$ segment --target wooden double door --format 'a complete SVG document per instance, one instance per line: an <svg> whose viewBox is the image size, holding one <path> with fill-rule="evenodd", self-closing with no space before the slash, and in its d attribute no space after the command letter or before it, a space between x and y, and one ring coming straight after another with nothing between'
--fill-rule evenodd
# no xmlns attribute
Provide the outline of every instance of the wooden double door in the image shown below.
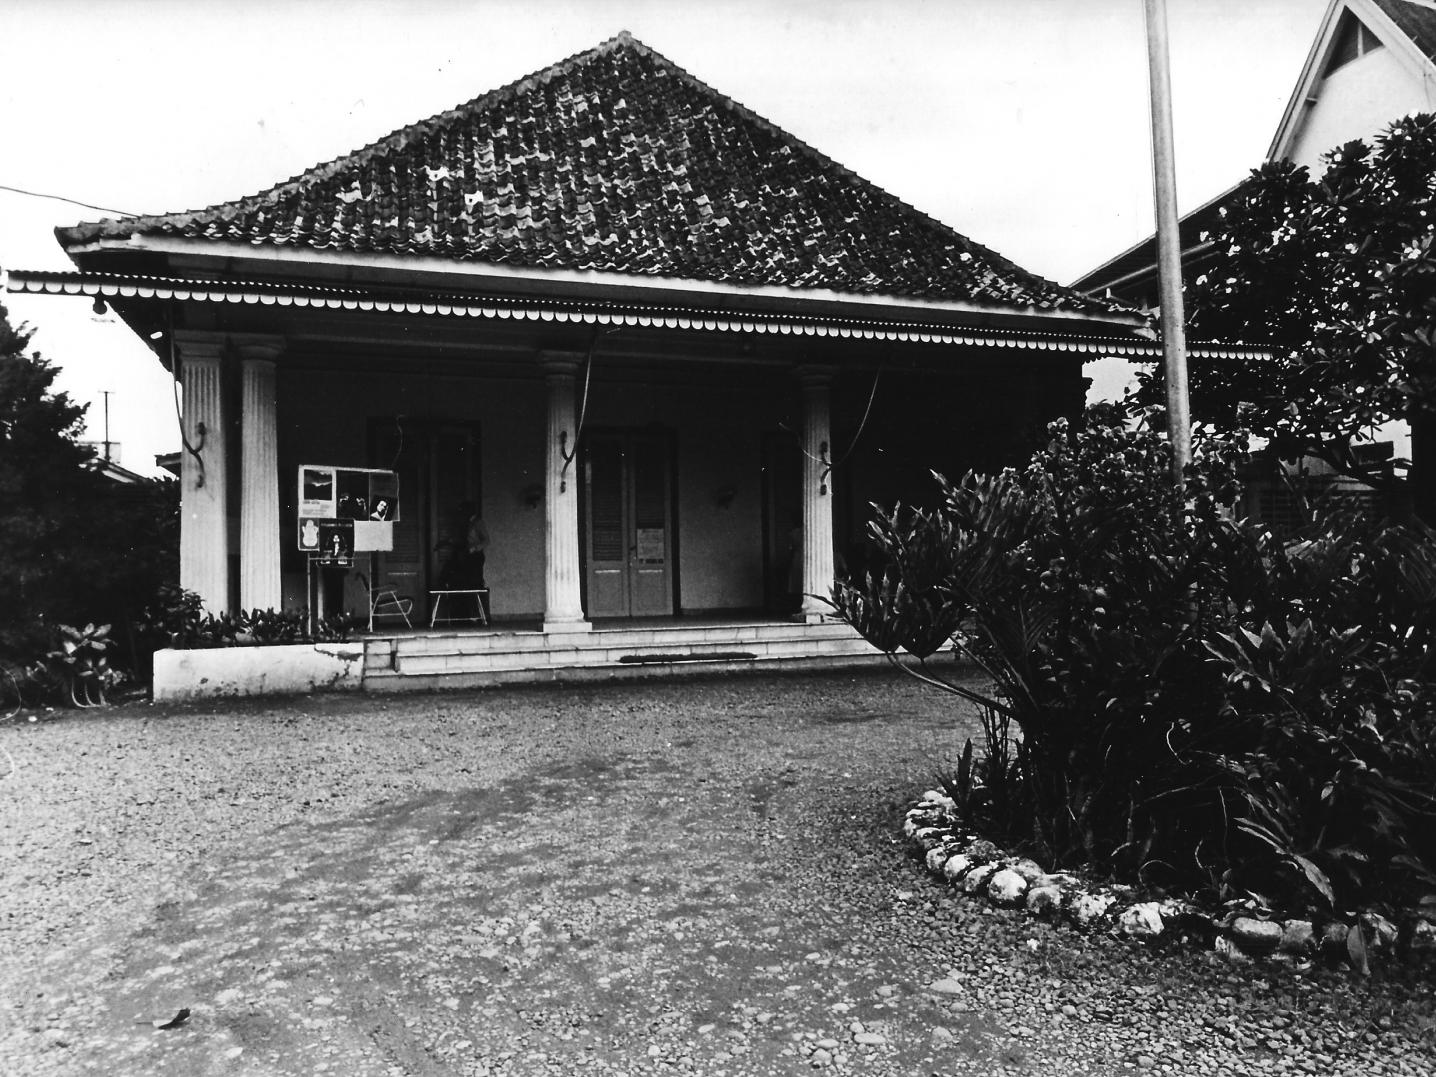
<svg viewBox="0 0 1436 1077"><path fill-rule="evenodd" d="M670 434L662 431L606 431L585 436L584 477L584 514L586 611L590 618L657 616L672 615L675 607L675 540L673 502L673 442Z"/></svg>

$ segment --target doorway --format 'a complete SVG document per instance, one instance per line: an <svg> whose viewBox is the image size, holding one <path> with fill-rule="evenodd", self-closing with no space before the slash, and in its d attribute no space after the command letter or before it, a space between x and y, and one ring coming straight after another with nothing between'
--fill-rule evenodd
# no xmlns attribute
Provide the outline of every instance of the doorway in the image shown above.
<svg viewBox="0 0 1436 1077"><path fill-rule="evenodd" d="M374 420L370 432L372 466L394 469L399 477L401 514L393 529L393 550L376 555L375 583L413 598L416 610L427 609L427 599L456 543L465 540L464 523L459 520L460 507L468 501L481 508L479 434L476 424L455 421L396 419Z"/></svg>
<svg viewBox="0 0 1436 1077"><path fill-rule="evenodd" d="M589 618L664 616L674 613L675 570L674 557L672 438L667 432L598 432L587 437L584 466L584 514L586 607Z"/></svg>
<svg viewBox="0 0 1436 1077"><path fill-rule="evenodd" d="M764 434L762 445L764 560L764 587L765 609L772 615L790 614L797 608L798 598L793 565L801 539L802 515L801 487L802 469L801 450L796 435L787 431L771 431Z"/></svg>

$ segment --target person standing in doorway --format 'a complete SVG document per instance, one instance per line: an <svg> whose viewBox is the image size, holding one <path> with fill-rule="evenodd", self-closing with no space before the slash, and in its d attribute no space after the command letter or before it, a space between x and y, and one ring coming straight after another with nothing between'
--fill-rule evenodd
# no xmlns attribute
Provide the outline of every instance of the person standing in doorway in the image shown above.
<svg viewBox="0 0 1436 1077"><path fill-rule="evenodd" d="M476 506L471 502L466 502L467 509L464 534L464 539L468 560L468 575L471 582L468 586L479 589L487 588L485 573L486 552L490 542L490 535L485 523Z"/></svg>
<svg viewBox="0 0 1436 1077"><path fill-rule="evenodd" d="M440 589L481 591L487 587L485 571L487 551L491 536L475 502L465 501L459 505L453 519L450 557L440 575ZM476 594L474 616L476 617L483 598Z"/></svg>

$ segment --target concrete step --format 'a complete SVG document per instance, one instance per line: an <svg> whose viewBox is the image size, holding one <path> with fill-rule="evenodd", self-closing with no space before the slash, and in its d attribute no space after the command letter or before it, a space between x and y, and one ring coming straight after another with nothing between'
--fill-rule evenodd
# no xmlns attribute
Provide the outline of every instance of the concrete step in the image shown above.
<svg viewBox="0 0 1436 1077"><path fill-rule="evenodd" d="M863 639L818 639L790 636L783 638L730 642L722 641L679 642L666 639L646 646L593 646L591 639L581 646L535 650L527 648L512 650L493 649L480 653L467 653L428 651L413 653L400 649L388 660L379 661L365 668L392 669L403 676L499 670L591 667L603 665L647 665L699 661L729 662L791 657L859 655L874 651Z"/></svg>
<svg viewBox="0 0 1436 1077"><path fill-rule="evenodd" d="M812 639L857 639L852 628L842 624L805 625L773 623L766 624L697 626L672 628L598 629L586 633L566 635L560 645L588 649L639 648L658 644L669 645L711 644L735 647L753 641L797 638ZM554 637L535 630L521 631L430 633L419 636L371 637L369 643L392 642L398 654L480 654L498 651L542 651L557 644Z"/></svg>
<svg viewBox="0 0 1436 1077"><path fill-rule="evenodd" d="M363 689L374 692L437 691L541 683L586 683L675 678L708 674L842 669L884 664L886 657L869 647L867 653L767 657L741 661L697 658L676 662L632 663L607 663L591 665L527 667L500 669L401 674L393 671L366 672Z"/></svg>

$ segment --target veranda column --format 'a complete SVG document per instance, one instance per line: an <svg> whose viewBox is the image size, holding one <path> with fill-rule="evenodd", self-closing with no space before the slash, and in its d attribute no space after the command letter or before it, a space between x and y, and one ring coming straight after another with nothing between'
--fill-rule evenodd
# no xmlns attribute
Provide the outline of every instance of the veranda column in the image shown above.
<svg viewBox="0 0 1436 1077"><path fill-rule="evenodd" d="M183 394L182 419L180 586L199 594L206 610L216 614L229 610L229 539L226 466L227 432L224 417L224 385L221 341L190 338L176 338Z"/></svg>
<svg viewBox="0 0 1436 1077"><path fill-rule="evenodd" d="M238 348L241 362L241 419L240 568L240 606L245 609L278 609L282 605L280 508L277 440L275 363L281 347L276 343L245 343Z"/></svg>
<svg viewBox="0 0 1436 1077"><path fill-rule="evenodd" d="M803 367L797 371L802 388L804 411L802 477L802 600L797 618L807 623L819 623L832 611L815 596L829 596L834 580L833 521L831 475L827 474L830 458L830 372L827 368Z"/></svg>
<svg viewBox="0 0 1436 1077"><path fill-rule="evenodd" d="M586 632L592 627L584 618L580 594L578 485L580 480L577 459L574 455L577 431L575 420L575 379L582 358L578 353L542 352L539 357L544 370L548 399L545 519L545 595L544 632Z"/></svg>

